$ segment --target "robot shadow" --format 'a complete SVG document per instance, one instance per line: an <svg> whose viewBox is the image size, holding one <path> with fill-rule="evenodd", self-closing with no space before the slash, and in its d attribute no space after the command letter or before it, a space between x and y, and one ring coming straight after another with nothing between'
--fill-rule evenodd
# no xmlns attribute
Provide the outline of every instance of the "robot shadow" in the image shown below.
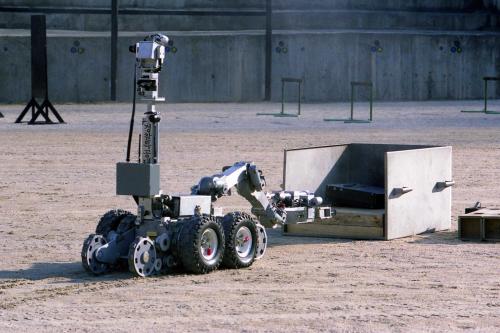
<svg viewBox="0 0 500 333"><path fill-rule="evenodd" d="M113 272L113 274L106 274L98 276L89 275L83 268L81 262L40 262L38 263L34 263L30 268L15 270L0 270L0 284L5 283L9 280L23 280L36 281L48 279L56 279L61 278L62 280L57 282L66 283L99 282L108 280L127 279L134 278L131 274L125 271L121 272Z"/></svg>
<svg viewBox="0 0 500 333"><path fill-rule="evenodd" d="M32 281L38 281L48 279L56 279L55 283L94 283L106 281L127 280L135 278L128 270L119 271L97 276L91 275L83 269L81 262L77 262L43 262L33 263L29 268L14 270L0 270L0 288L5 284L15 284L19 281L25 280ZM267 229L269 239L268 248L277 247L286 245L309 244L319 244L348 243L357 241L350 239L342 239L311 237L283 236L280 229ZM453 231L444 231L433 233L426 233L418 235L408 239L408 243L427 245L439 244L454 245L459 245L464 243L457 238L457 234L454 229ZM167 274L171 276L178 275L184 275L185 272L175 270Z"/></svg>

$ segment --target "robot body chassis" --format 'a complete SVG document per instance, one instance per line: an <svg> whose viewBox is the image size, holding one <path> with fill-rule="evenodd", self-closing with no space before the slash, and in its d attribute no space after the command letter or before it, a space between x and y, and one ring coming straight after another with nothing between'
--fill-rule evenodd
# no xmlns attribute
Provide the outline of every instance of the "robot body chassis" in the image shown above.
<svg viewBox="0 0 500 333"><path fill-rule="evenodd" d="M264 192L265 180L260 170L251 162L238 162L215 175L202 178L192 189L189 195L165 195L160 189L158 148L160 115L155 109L155 102L165 100L158 96L158 74L162 68L168 37L157 34L148 37L130 48L136 55L136 71L135 86L141 100L149 105L143 118L138 163L130 163L130 146L135 108L135 96L126 162L117 163L117 195L131 195L137 203L137 215L119 209L110 211L103 216L96 227L96 233L89 235L84 242L81 255L84 268L94 274L100 274L126 266L136 275L145 277L162 272L167 273L179 265L194 273L208 273L222 265L229 268L247 267L265 254L267 243L266 228L285 223L287 207L291 210L296 210L297 206L309 213L321 204L321 199L308 192L277 192L269 194ZM233 188L251 204L253 213L257 218L242 212L233 212L224 216L212 205L219 197L230 195Z"/></svg>
<svg viewBox="0 0 500 333"><path fill-rule="evenodd" d="M199 184L194 186L190 195L167 195L160 193L151 197L138 197L138 210L137 215L121 210L110 211L103 216L97 226L95 234L90 235L84 243L82 250L82 263L87 270L95 274L105 273L112 269L117 269L127 263L130 271L139 276L147 276L161 272L167 273L178 265L193 273L207 273L217 268L221 264L229 268L240 268L249 266L264 255L267 245L267 235L264 227L259 221L268 226L283 222L282 212L273 205L264 192L257 190L249 175L255 171L260 181L264 180L253 164L246 162L238 162L220 174L202 178ZM229 194L231 187L235 187L240 195L251 198L255 208L251 210L258 216L259 220L244 212L234 212L222 216L212 204L218 197ZM117 182L122 181L123 172L118 165ZM230 180L236 181L237 185L227 185Z"/></svg>

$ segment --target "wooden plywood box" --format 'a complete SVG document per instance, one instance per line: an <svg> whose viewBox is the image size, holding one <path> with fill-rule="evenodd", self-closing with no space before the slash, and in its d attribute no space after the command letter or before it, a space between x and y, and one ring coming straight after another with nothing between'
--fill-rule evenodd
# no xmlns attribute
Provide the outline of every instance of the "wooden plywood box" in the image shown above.
<svg viewBox="0 0 500 333"><path fill-rule="evenodd" d="M318 222L310 223L286 224L283 229L284 235L324 237L351 238L362 239L384 239L384 210L362 209L338 207L335 215L330 218L324 219Z"/></svg>
<svg viewBox="0 0 500 333"><path fill-rule="evenodd" d="M290 191L299 190L310 190L323 198L325 203L337 208L338 216L330 221L323 220L308 224L286 225L283 231L287 235L307 235L361 239L394 239L432 231L445 230L451 228L451 200L452 172L452 148L431 146L376 144L351 144L286 150L283 180L284 190ZM385 209L377 213L371 210L341 211L346 208L335 207L335 202L331 202L326 194L327 185L337 183L357 183L372 186L383 187L385 192ZM380 220L380 225L360 224L361 220L367 222L367 215Z"/></svg>
<svg viewBox="0 0 500 333"><path fill-rule="evenodd" d="M500 241L500 208L484 208L473 212L459 216L458 221L458 235L460 239L472 241Z"/></svg>

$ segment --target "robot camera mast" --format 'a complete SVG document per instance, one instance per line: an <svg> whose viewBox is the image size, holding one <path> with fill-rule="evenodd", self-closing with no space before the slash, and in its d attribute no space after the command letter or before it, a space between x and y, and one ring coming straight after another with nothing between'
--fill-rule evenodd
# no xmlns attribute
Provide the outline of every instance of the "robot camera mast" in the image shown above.
<svg viewBox="0 0 500 333"><path fill-rule="evenodd" d="M148 107L142 120L142 132L141 136L139 161L143 163L156 164L159 160L158 151L159 133L158 126L161 119L160 113L156 111L156 102L163 102L166 98L158 96L159 84L159 73L162 69L165 56L165 49L169 40L167 36L160 34L152 34L134 45L130 46L129 50L135 54L136 58L134 76L134 84L133 107L127 149L127 162L130 162L130 149L133 132L133 127L135 114L136 96L139 95L139 102L147 103Z"/></svg>

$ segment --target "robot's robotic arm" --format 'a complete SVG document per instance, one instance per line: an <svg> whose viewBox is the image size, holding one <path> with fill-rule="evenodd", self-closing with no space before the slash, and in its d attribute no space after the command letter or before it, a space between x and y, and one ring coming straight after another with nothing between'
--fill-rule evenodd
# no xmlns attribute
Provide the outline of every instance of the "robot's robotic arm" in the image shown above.
<svg viewBox="0 0 500 333"><path fill-rule="evenodd" d="M238 194L245 198L252 205L252 211L259 219L262 224L267 227L273 227L279 224L283 224L285 219L285 212L274 204L263 190L266 184L261 171L257 169L256 165L250 162L238 162L230 167L224 168L222 173L202 178L197 185L192 187L192 195L210 195L213 202L225 195L230 195L233 187L237 190Z"/></svg>

